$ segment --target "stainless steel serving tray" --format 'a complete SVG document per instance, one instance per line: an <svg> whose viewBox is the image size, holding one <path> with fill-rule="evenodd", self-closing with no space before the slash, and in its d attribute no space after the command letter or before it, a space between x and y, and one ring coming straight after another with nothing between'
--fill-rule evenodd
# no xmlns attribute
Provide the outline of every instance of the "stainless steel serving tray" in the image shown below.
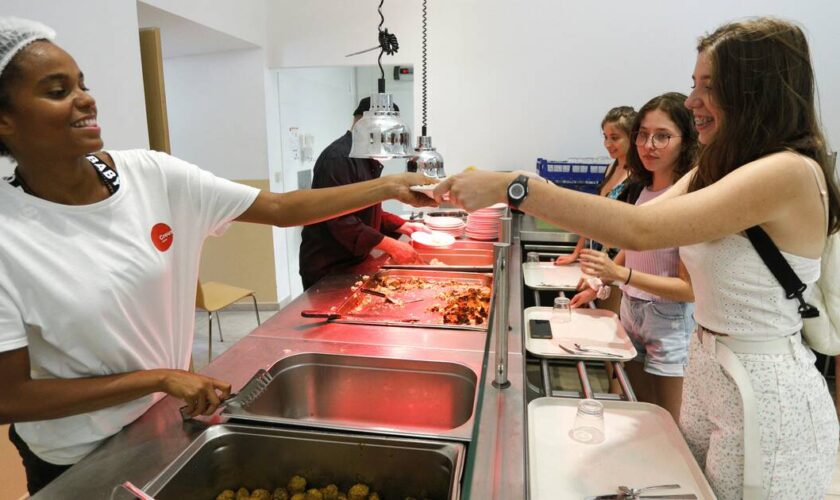
<svg viewBox="0 0 840 500"><path fill-rule="evenodd" d="M249 489L263 488L272 491L275 487L284 486L290 477L297 474L306 478L311 486L320 488L334 482L343 492L357 482L366 483L383 498L403 499L407 497L457 500L460 495L460 484L465 454L464 444L379 436L347 435L307 430L295 430L264 427L223 424L208 428L152 481L143 490L158 500L169 500L191 498L214 498L225 489L237 489L243 486Z"/></svg>
<svg viewBox="0 0 840 500"><path fill-rule="evenodd" d="M431 437L469 441L472 435L473 415L477 394L477 374L474 369L462 363L322 353L301 353L281 359L267 370L259 370L234 398L228 401L222 414L233 419L256 422L418 437Z"/></svg>
<svg viewBox="0 0 840 500"><path fill-rule="evenodd" d="M492 292L493 274L459 271L445 271L433 269L383 269L361 282L361 288L370 288L377 279L390 277L419 278L437 282L440 286L395 293L393 297L404 301L419 298L423 300L401 304L393 304L382 298L362 293L358 290L347 290L351 293L342 303L327 311L302 311L304 317L325 317L333 321L343 323L460 330L487 331L488 321L478 325L444 324L441 313L427 311L435 304L443 304L435 297L446 288L445 282L454 281L460 285L489 286Z"/></svg>

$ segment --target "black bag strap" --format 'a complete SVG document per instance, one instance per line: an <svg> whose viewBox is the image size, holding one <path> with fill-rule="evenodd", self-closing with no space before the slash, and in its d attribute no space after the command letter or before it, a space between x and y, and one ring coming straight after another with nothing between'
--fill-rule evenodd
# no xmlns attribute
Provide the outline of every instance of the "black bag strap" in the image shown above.
<svg viewBox="0 0 840 500"><path fill-rule="evenodd" d="M763 261L785 290L788 299L796 299L799 303L798 311L802 318L813 318L819 316L819 310L805 301L802 295L807 287L799 278L767 233L758 226L753 226L745 231L750 241Z"/></svg>

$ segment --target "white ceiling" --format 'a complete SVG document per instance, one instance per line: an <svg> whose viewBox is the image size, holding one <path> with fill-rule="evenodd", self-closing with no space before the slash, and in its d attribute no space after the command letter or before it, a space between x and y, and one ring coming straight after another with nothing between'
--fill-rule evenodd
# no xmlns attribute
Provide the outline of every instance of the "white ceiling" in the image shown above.
<svg viewBox="0 0 840 500"><path fill-rule="evenodd" d="M164 59L240 49L257 48L254 44L218 31L203 25L143 3L137 1L139 28L155 27L160 29L161 33L162 55Z"/></svg>

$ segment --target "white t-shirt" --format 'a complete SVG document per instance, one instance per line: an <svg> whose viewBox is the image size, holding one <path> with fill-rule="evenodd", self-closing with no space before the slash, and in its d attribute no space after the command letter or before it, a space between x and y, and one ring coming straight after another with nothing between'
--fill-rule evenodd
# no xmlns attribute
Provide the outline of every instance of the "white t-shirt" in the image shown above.
<svg viewBox="0 0 840 500"><path fill-rule="evenodd" d="M195 297L201 248L207 235L222 235L230 223L254 202L259 190L219 178L188 163L152 150L111 151L122 184L117 192L103 201L81 207L57 204L28 195L4 182L0 182L0 225L4 234L0 240L0 353L28 346L32 378L81 378L157 368L188 368L194 332ZM64 465L76 463L104 440L147 411L163 394L158 393L102 410L57 419L15 424L15 429L36 455L47 462Z"/></svg>

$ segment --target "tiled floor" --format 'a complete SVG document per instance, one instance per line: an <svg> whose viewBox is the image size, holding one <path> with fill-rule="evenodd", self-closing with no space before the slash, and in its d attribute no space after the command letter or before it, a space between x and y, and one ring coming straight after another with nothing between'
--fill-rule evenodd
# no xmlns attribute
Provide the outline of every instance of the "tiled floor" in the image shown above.
<svg viewBox="0 0 840 500"><path fill-rule="evenodd" d="M234 343L248 334L257 327L256 317L253 311L222 311L221 319L224 342L220 342L215 317L213 329L213 354L214 358L231 347ZM207 313L197 311L196 318L196 330L193 348L194 369L198 371L207 365L207 357L208 345L207 341L208 329ZM578 383L578 377L575 368L552 369L552 377L554 381L555 387L571 387ZM826 500L840 500L840 460L838 460L832 484L826 496ZM597 392L605 391L605 377L598 376L597 371L592 378L593 389ZM529 367L529 377L534 383L539 380L538 367ZM260 311L260 317L264 322L277 311Z"/></svg>

